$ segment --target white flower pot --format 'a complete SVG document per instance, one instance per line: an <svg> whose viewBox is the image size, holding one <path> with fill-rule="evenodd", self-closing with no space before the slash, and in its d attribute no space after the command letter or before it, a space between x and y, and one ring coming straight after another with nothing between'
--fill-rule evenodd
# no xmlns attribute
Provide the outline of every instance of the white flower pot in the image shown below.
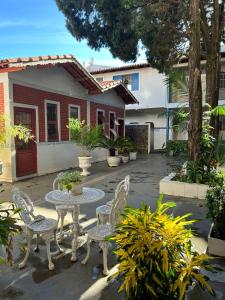
<svg viewBox="0 0 225 300"><path fill-rule="evenodd" d="M128 163L129 159L129 157L127 156L121 156L121 159L123 163Z"/></svg>
<svg viewBox="0 0 225 300"><path fill-rule="evenodd" d="M111 167L115 167L119 166L120 162L120 157L116 156L108 156L107 159L108 165Z"/></svg>
<svg viewBox="0 0 225 300"><path fill-rule="evenodd" d="M212 235L213 226L214 224L212 223L209 233L208 238L208 253L212 255L218 256L225 257L225 240L218 239L214 237L210 236Z"/></svg>
<svg viewBox="0 0 225 300"><path fill-rule="evenodd" d="M91 163L92 157L84 156L82 157L78 157L79 162L79 166L82 170L82 171L81 175L83 176L87 176L91 174L88 170L91 166Z"/></svg>
<svg viewBox="0 0 225 300"><path fill-rule="evenodd" d="M129 159L132 160L136 160L137 156L137 152L130 152L129 155Z"/></svg>
<svg viewBox="0 0 225 300"><path fill-rule="evenodd" d="M0 175L2 175L3 171L3 163L4 162L0 161Z"/></svg>

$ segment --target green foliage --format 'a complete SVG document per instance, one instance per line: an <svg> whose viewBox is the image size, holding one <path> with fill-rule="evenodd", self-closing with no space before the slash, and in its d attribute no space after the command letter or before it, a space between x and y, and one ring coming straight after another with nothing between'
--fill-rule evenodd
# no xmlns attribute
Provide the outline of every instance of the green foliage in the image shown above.
<svg viewBox="0 0 225 300"><path fill-rule="evenodd" d="M162 71L168 68L176 62L183 53L184 46L181 46L186 39L185 30L186 24L183 20L188 18L188 7L189 1L185 0L181 2L177 6L177 1L172 0L169 3L164 0L159 0L151 3L149 2L133 0L119 0L115 1L101 0L86 1L80 0L75 1L67 0L56 0L58 7L65 14L67 27L73 36L78 40L87 39L89 46L97 50L107 47L114 57L118 57L124 61L136 61L141 43L148 59L152 66L156 67Z"/></svg>
<svg viewBox="0 0 225 300"><path fill-rule="evenodd" d="M124 216L121 222L118 226L115 234L111 239L116 242L117 248L115 252L119 260L118 272L113 276L121 278L122 282L119 291L125 290L128 299L142 300L143 299L178 300L183 300L188 288L193 282L197 282L201 288L206 289L214 296L214 292L207 282L208 278L200 272L200 269L213 270L209 262L210 257L205 254L199 254L193 251L191 242L192 232L189 226L196 221L188 220L189 214L182 216L174 217L170 214L167 214L168 210L175 207L175 203L171 202L164 203L162 194L157 201L157 208L155 212L151 211L150 207L143 205L140 209L132 208L127 208Z"/></svg>
<svg viewBox="0 0 225 300"><path fill-rule="evenodd" d="M17 224L17 220L15 217L19 210L17 209L12 205L12 207L7 209L3 208L0 207L0 245L5 246L6 248L7 256L7 260L10 264L11 266L12 262L12 239L13 235L19 232L20 228ZM1 257L0 256L0 261L4 261L5 260Z"/></svg>
<svg viewBox="0 0 225 300"><path fill-rule="evenodd" d="M99 142L102 135L102 131L101 126L95 125L97 126L92 127L89 125L85 124L85 121L82 121L82 122L77 119L70 118L69 121L69 125L68 123L67 128L69 128L71 135L71 139L76 143L82 147L82 152L83 155L87 155L87 151L90 151L99 146Z"/></svg>
<svg viewBox="0 0 225 300"><path fill-rule="evenodd" d="M186 156L187 154L187 141L185 140L168 140L165 147L166 155L169 155L171 151L173 152L173 156Z"/></svg>
<svg viewBox="0 0 225 300"><path fill-rule="evenodd" d="M72 190L73 186L73 184L77 184L81 183L81 176L79 171L75 171L73 172L67 172L62 175L59 180L59 185L61 190Z"/></svg>
<svg viewBox="0 0 225 300"><path fill-rule="evenodd" d="M30 140L34 138L30 129L27 128L22 125L6 126L6 117L2 115L0 115L0 145L5 143L7 139L7 138L12 137L18 138L18 139L27 143Z"/></svg>
<svg viewBox="0 0 225 300"><path fill-rule="evenodd" d="M216 141L214 152L216 163L220 166L225 163L225 143L224 141L220 139L221 140Z"/></svg>
<svg viewBox="0 0 225 300"><path fill-rule="evenodd" d="M213 231L213 236L219 239L221 239L225 240L225 187L224 185L222 186L218 185L211 188L207 191L206 200L206 204L208 211L206 216L212 220L214 224Z"/></svg>
<svg viewBox="0 0 225 300"><path fill-rule="evenodd" d="M119 154L127 154L132 150L130 149L134 149L134 143L127 137L119 137L117 142L118 144L118 150Z"/></svg>
<svg viewBox="0 0 225 300"><path fill-rule="evenodd" d="M110 150L108 151L114 150L114 151L118 149L119 145L118 142L118 138L109 138L105 136L102 136L99 142L99 146L103 148Z"/></svg>

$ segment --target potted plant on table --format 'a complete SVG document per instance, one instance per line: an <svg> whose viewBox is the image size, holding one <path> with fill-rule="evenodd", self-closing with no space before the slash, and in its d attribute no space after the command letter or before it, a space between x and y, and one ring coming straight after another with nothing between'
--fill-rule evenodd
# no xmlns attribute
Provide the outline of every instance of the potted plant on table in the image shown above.
<svg viewBox="0 0 225 300"><path fill-rule="evenodd" d="M71 139L81 147L81 154L78 158L79 162L79 166L82 170L81 176L87 176L91 174L88 170L91 166L91 162L92 158L89 152L99 146L99 140L102 134L102 131L101 126L95 125L97 126L92 127L89 125L85 124L85 121L82 121L82 122L77 119L70 118L67 127L70 131L71 137Z"/></svg>
<svg viewBox="0 0 225 300"><path fill-rule="evenodd" d="M206 200L206 205L208 210L207 217L212 220L212 223L208 237L208 252L213 255L225 257L225 188L224 184L218 184L212 187L207 191Z"/></svg>
<svg viewBox="0 0 225 300"><path fill-rule="evenodd" d="M109 156L107 156L107 161L109 166L111 167L115 167L119 166L120 162L120 156L119 158L116 154L116 152L118 148L118 139L116 138L108 138L105 136L103 136L100 141L99 145L103 148L108 149L109 153Z"/></svg>
<svg viewBox="0 0 225 300"><path fill-rule="evenodd" d="M71 191L74 195L78 195L82 194L82 189L81 184L82 180L81 179L81 175L79 171L75 171L73 172L67 172L62 174L59 179L59 186L60 190L64 190Z"/></svg>

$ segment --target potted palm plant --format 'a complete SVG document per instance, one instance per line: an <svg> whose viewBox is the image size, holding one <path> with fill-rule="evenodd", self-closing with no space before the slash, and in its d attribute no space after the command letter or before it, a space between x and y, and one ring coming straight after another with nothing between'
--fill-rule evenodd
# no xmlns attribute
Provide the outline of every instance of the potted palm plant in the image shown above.
<svg viewBox="0 0 225 300"><path fill-rule="evenodd" d="M62 190L71 191L73 195L78 195L82 194L82 189L81 184L82 180L81 179L81 175L79 171L75 171L73 172L67 172L62 174L59 179L59 186L60 190Z"/></svg>
<svg viewBox="0 0 225 300"><path fill-rule="evenodd" d="M78 158L79 162L79 166L82 170L81 176L87 176L91 174L88 170L91 166L91 162L92 158L89 152L99 146L99 140L102 134L102 131L101 126L95 125L97 126L92 127L89 125L85 124L85 121L82 121L82 122L77 119L70 118L67 127L70 131L71 135L71 139L81 147L81 153L79 157Z"/></svg>
<svg viewBox="0 0 225 300"><path fill-rule="evenodd" d="M119 158L116 154L116 150L118 149L118 139L116 138L108 138L104 136L103 136L100 141L100 147L107 149L108 149L109 153L109 156L107 156L107 161L109 166L111 167L115 167L119 166L120 162L120 156Z"/></svg>
<svg viewBox="0 0 225 300"><path fill-rule="evenodd" d="M132 160L136 160L137 158L137 150L138 152L137 145L132 141L130 141L129 155L129 159Z"/></svg>
<svg viewBox="0 0 225 300"><path fill-rule="evenodd" d="M118 139L118 150L119 154L121 157L121 159L123 163L127 163L129 160L129 155L131 143L129 139L126 137L121 137L119 138Z"/></svg>

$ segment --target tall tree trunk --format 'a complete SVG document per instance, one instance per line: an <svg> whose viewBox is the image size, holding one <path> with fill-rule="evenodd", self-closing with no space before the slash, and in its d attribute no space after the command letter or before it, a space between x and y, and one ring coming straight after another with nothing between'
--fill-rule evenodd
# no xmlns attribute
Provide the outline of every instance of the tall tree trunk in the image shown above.
<svg viewBox="0 0 225 300"><path fill-rule="evenodd" d="M212 5L212 10L211 14L210 23L209 22L203 1L200 2L201 12L201 27L203 39L205 45L206 51L206 102L213 108L218 105L219 95L219 84L220 62L221 57L220 50L220 46L222 35L224 28L224 3L225 1L213 0ZM211 126L214 128L212 133L217 138L219 131L218 121L218 117L213 117L211 120Z"/></svg>
<svg viewBox="0 0 225 300"><path fill-rule="evenodd" d="M190 41L189 64L189 98L190 116L190 120L188 130L188 152L189 160L198 160L200 153L200 142L202 130L202 90L201 85L200 52L200 0L190 0L190 16L191 26Z"/></svg>
<svg viewBox="0 0 225 300"><path fill-rule="evenodd" d="M206 71L206 102L213 108L217 106L218 106L219 96L219 83L220 63L220 46L219 49L215 49L215 47L213 47L212 52L207 54ZM214 137L218 137L219 131L219 122L218 117L212 117L211 119L212 133Z"/></svg>

